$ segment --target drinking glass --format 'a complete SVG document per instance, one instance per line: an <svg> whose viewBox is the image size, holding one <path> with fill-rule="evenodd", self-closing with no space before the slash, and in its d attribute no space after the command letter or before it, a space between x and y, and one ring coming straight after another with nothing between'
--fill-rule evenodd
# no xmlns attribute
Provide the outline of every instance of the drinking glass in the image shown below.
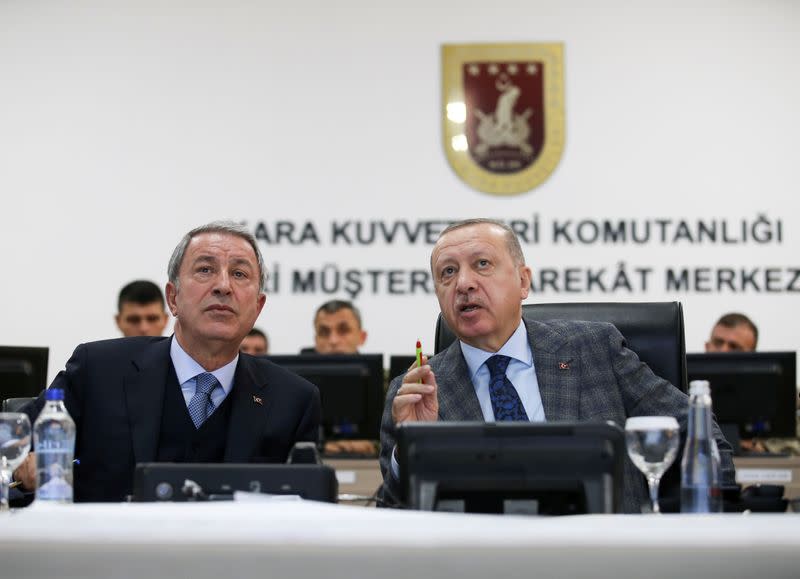
<svg viewBox="0 0 800 579"><path fill-rule="evenodd" d="M13 472L24 461L30 450L31 438L31 427L28 415L21 413L0 413L0 511L8 510L9 486Z"/></svg>
<svg viewBox="0 0 800 579"><path fill-rule="evenodd" d="M670 416L643 416L628 418L625 425L627 449L629 456L638 469L643 472L646 477L648 484L653 513L660 513L658 498L659 483L664 473L675 460L679 445L679 426L677 420Z"/></svg>

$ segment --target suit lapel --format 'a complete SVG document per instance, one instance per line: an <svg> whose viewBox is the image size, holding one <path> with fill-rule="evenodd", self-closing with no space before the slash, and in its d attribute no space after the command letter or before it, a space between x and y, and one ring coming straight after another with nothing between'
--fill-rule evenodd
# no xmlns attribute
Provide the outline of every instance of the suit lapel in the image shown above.
<svg viewBox="0 0 800 579"><path fill-rule="evenodd" d="M234 378L234 385L231 393L232 399L232 405L225 452L224 462L249 462L250 458L256 454L255 449L262 438L265 421L265 416L270 410L271 401L265 388L267 386L265 378L259 376L249 357L240 355Z"/></svg>
<svg viewBox="0 0 800 579"><path fill-rule="evenodd" d="M529 341L533 355L535 369L546 420L551 421L571 421L579 419L581 376L580 359L569 346L567 336L548 324L531 320L525 320Z"/></svg>
<svg viewBox="0 0 800 579"><path fill-rule="evenodd" d="M135 462L150 462L155 460L161 421L165 389L171 366L171 362L169 354L171 339L163 339L152 344L137 358L132 360L133 372L123 379L123 386L125 394Z"/></svg>
<svg viewBox="0 0 800 579"><path fill-rule="evenodd" d="M461 350L459 341L455 340L440 356L441 360L431 359L431 365L437 378L439 405L439 418L443 421L484 421L482 410L469 375L469 370Z"/></svg>

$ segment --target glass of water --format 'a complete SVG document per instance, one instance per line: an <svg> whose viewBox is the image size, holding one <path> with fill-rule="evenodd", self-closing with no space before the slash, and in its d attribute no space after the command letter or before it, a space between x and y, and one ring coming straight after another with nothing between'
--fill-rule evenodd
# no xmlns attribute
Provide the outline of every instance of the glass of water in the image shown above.
<svg viewBox="0 0 800 579"><path fill-rule="evenodd" d="M9 487L14 470L21 465L30 451L31 439L31 427L28 415L21 413L0 413L0 511L9 509Z"/></svg>
<svg viewBox="0 0 800 579"><path fill-rule="evenodd" d="M629 456L638 469L644 473L648 483L653 513L660 513L658 498L659 483L664 473L675 460L679 445L679 426L677 420L670 416L640 416L627 419L625 426L627 449Z"/></svg>

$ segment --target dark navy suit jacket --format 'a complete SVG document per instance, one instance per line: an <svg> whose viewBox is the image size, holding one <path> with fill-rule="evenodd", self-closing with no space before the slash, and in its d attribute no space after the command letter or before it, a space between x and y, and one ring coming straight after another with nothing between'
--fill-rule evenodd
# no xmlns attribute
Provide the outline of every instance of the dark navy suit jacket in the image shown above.
<svg viewBox="0 0 800 579"><path fill-rule="evenodd" d="M77 426L74 480L75 501L120 501L132 492L133 475L136 463L156 461L165 387L177 387L170 356L170 338L136 337L87 343L79 346L51 385L65 389L65 403ZM315 386L292 373L266 360L240 353L234 379L224 462L238 463L257 462L284 462L296 441L316 441L321 414L319 394ZM33 421L44 405L43 393L27 410Z"/></svg>

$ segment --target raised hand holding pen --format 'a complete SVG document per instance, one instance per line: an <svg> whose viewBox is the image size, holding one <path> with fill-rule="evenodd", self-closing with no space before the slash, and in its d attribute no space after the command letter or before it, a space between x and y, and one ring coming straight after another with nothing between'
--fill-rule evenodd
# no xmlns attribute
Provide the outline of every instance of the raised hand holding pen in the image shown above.
<svg viewBox="0 0 800 579"><path fill-rule="evenodd" d="M423 364L422 363L422 352L421 341L417 339L416 346L416 366L420 368ZM422 383L421 379L419 383Z"/></svg>
<svg viewBox="0 0 800 579"><path fill-rule="evenodd" d="M392 403L392 416L395 424L413 421L436 421L438 417L438 411L439 405L438 400L436 378L428 362L427 357L421 354L421 344L417 350L417 359L407 371Z"/></svg>

